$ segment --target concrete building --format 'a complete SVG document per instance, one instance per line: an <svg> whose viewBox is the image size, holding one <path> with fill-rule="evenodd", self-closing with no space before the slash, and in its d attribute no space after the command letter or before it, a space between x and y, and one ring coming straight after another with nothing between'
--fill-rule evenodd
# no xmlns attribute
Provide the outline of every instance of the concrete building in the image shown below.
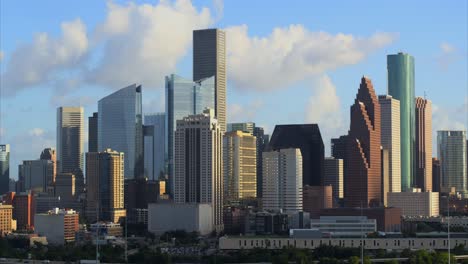
<svg viewBox="0 0 468 264"><path fill-rule="evenodd" d="M59 173L57 176L55 184L55 195L56 197L60 197L60 202L72 202L76 200L76 194L75 175L71 173Z"/></svg>
<svg viewBox="0 0 468 264"><path fill-rule="evenodd" d="M153 114L148 114L144 116L144 122L145 126L153 126L153 134L144 138L144 154L145 173L146 177L152 180L158 180L161 176L165 178L166 170L165 166L166 162L166 154L165 143L166 133L165 129L166 115L165 113L157 113Z"/></svg>
<svg viewBox="0 0 468 264"><path fill-rule="evenodd" d="M387 206L388 204L387 196L390 191L390 151L381 147L381 179L382 183L381 188L381 199L383 206Z"/></svg>
<svg viewBox="0 0 468 264"><path fill-rule="evenodd" d="M174 185L173 191L175 203L210 203L212 206L213 226L218 232L223 229L222 217L223 195L223 144L222 131L215 118L213 109L206 109L203 114L193 115L189 116L177 121L177 129L175 133L175 148Z"/></svg>
<svg viewBox="0 0 468 264"><path fill-rule="evenodd" d="M124 153L107 149L103 152L95 153L86 153L87 196L87 208L86 212L88 220L92 222L101 221L120 222L122 218L126 216L126 211L124 205ZM97 210L99 214L97 219L96 217Z"/></svg>
<svg viewBox="0 0 468 264"><path fill-rule="evenodd" d="M401 168L400 123L400 101L389 95L379 95L379 101L381 108L381 144L384 149L388 150L389 159L388 160L388 192L401 192Z"/></svg>
<svg viewBox="0 0 468 264"><path fill-rule="evenodd" d="M419 189L414 189L414 192L388 193L388 205L392 207L402 208L402 215L409 216L427 216L427 217L439 215L439 193L435 192L423 192Z"/></svg>
<svg viewBox="0 0 468 264"><path fill-rule="evenodd" d="M88 117L88 152L98 152L98 113L94 112L92 116Z"/></svg>
<svg viewBox="0 0 468 264"><path fill-rule="evenodd" d="M227 116L226 97L226 87L227 83L226 70L226 33L219 29L205 29L201 30L193 30L193 81L196 81L214 76L215 86L215 106L214 104L215 117L218 121L220 128L223 133L226 131L226 120Z"/></svg>
<svg viewBox="0 0 468 264"><path fill-rule="evenodd" d="M214 228L212 218L213 209L210 203L156 203L148 205L148 231L158 235L163 234L164 232L176 230L184 230L187 232L198 232L202 235L206 235L212 232Z"/></svg>
<svg viewBox="0 0 468 264"><path fill-rule="evenodd" d="M57 157L59 168L58 172L71 173L77 173L77 170L83 171L84 145L84 117L83 115L84 111L82 107L59 107L57 110Z"/></svg>
<svg viewBox="0 0 468 264"><path fill-rule="evenodd" d="M288 221L290 215L279 212L268 212L262 211L260 212L249 212L246 219L245 230L245 234L250 235L286 235L289 229Z"/></svg>
<svg viewBox="0 0 468 264"><path fill-rule="evenodd" d="M46 148L41 152L40 156L40 160L47 160L52 162L53 164L53 168L52 179L49 179L48 185L48 189L47 193L52 194L53 194L55 181L56 180L57 170L57 158L55 149L51 148Z"/></svg>
<svg viewBox="0 0 468 264"><path fill-rule="evenodd" d="M11 233L12 229L13 213L13 209L12 205L2 204L0 202L0 236L2 236L6 234Z"/></svg>
<svg viewBox="0 0 468 264"><path fill-rule="evenodd" d="M377 224L376 219L369 219L365 216L321 216L320 219L312 219L310 224L312 229L319 229L322 233L326 233L331 237L356 237L367 236L367 234L372 233L377 231Z"/></svg>
<svg viewBox="0 0 468 264"><path fill-rule="evenodd" d="M266 151L294 148L300 149L300 154L301 152L303 162L302 185L319 186L323 185L324 167L324 147L323 142L318 124L296 124L294 125L276 125Z"/></svg>
<svg viewBox="0 0 468 264"><path fill-rule="evenodd" d="M72 210L68 210L56 208L54 210L50 210L47 214L35 214L35 232L41 236L47 237L48 243L61 245L65 243L75 242L75 234L79 229L79 214Z"/></svg>
<svg viewBox="0 0 468 264"><path fill-rule="evenodd" d="M414 159L415 155L416 134L415 125L415 70L414 57L405 53L400 52L397 54L387 55L388 94L400 101L400 131L401 176L402 180L401 187L402 191L408 191L415 183L414 176L416 172Z"/></svg>
<svg viewBox="0 0 468 264"><path fill-rule="evenodd" d="M4 144L0 145L0 195L2 195L8 192L9 190L9 183L10 175L9 170L10 162L10 148L9 144Z"/></svg>
<svg viewBox="0 0 468 264"><path fill-rule="evenodd" d="M94 223L90 225L90 232L94 234L99 233L100 238L102 236L107 237L105 236L122 237L123 235L123 229L121 225L116 223L102 222L97 222L99 223Z"/></svg>
<svg viewBox="0 0 468 264"><path fill-rule="evenodd" d="M255 198L257 189L256 182L256 137L249 133L236 130L238 131L229 132L225 133L223 140L223 160L224 184L224 197L225 203L238 201L245 198Z"/></svg>
<svg viewBox="0 0 468 264"><path fill-rule="evenodd" d="M228 123L227 126L227 132L240 131L244 132L249 133L252 135L254 134L254 130L256 126L254 122L246 122L242 123Z"/></svg>
<svg viewBox="0 0 468 264"><path fill-rule="evenodd" d="M415 187L421 188L423 192L432 191L433 187L432 178L432 102L421 97L417 97L415 103L416 137L415 156L416 161L415 168L416 172L415 179Z"/></svg>
<svg viewBox="0 0 468 264"><path fill-rule="evenodd" d="M115 151L125 153L124 161L125 165L124 177L129 179L136 178L140 178L144 176L143 128L142 103L142 85L132 84L113 93L99 100L98 105L98 153L110 149Z"/></svg>
<svg viewBox="0 0 468 264"><path fill-rule="evenodd" d="M21 189L25 191L31 190L35 192L48 192L48 188L53 182L54 174L54 163L49 160L27 160L18 166L18 177L22 185Z"/></svg>
<svg viewBox="0 0 468 264"><path fill-rule="evenodd" d="M291 213L302 211L303 203L303 178L303 161L300 149L294 148L290 148L288 149L281 149L278 151L269 151L263 153L263 193L262 205L263 210L280 211L280 210Z"/></svg>
<svg viewBox="0 0 468 264"><path fill-rule="evenodd" d="M13 193L12 197L13 213L13 217L17 222L17 230L34 230L34 213L35 215L34 196L30 193L23 193L15 194Z"/></svg>
<svg viewBox="0 0 468 264"><path fill-rule="evenodd" d="M443 188L446 190L455 187L456 191L465 195L468 196L467 173L466 160L467 156L466 141L466 131L437 131L437 147L438 155L441 165L441 189Z"/></svg>
<svg viewBox="0 0 468 264"><path fill-rule="evenodd" d="M323 186L309 186L307 185L303 187L303 211L310 213L310 218L319 218L321 210L327 208L333 208L333 188L331 185Z"/></svg>
<svg viewBox="0 0 468 264"><path fill-rule="evenodd" d="M172 193L174 182L174 140L174 136L178 120L181 120L185 117L192 115L202 114L206 108L215 109L215 76L210 76L194 81L186 79L174 74L173 75L166 76L165 81L166 112L166 122L165 126L166 130L165 135L166 140L165 145L165 150L167 153L167 171L169 179L168 183L169 191Z"/></svg>
<svg viewBox="0 0 468 264"><path fill-rule="evenodd" d="M345 183L345 205L348 207L357 207L361 206L368 207L372 207L379 206L381 202L381 155L380 151L381 141L380 105L371 81L368 77L362 77L360 86L355 101L350 110L351 113L350 128L348 135L346 166L347 173Z"/></svg>
<svg viewBox="0 0 468 264"><path fill-rule="evenodd" d="M336 159L332 157L328 157L330 158L325 158L324 167L324 186L332 185L333 197L333 206L336 207L338 206L340 199L344 199L344 188L343 159Z"/></svg>

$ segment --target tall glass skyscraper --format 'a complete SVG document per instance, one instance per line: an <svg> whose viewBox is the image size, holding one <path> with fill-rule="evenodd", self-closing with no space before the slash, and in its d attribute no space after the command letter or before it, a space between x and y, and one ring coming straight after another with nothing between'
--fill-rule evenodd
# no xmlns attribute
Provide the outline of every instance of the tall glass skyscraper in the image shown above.
<svg viewBox="0 0 468 264"><path fill-rule="evenodd" d="M2 195L8 192L9 190L9 170L10 150L10 146L7 144L2 144L4 145L0 145L0 195Z"/></svg>
<svg viewBox="0 0 468 264"><path fill-rule="evenodd" d="M83 107L59 107L57 110L57 157L59 168L59 172L64 173L76 173L81 174L83 170L84 148L84 112Z"/></svg>
<svg viewBox="0 0 468 264"><path fill-rule="evenodd" d="M466 157L467 153L466 146L466 131L437 131L437 146L438 156L441 166L441 187L445 190L440 190L447 192L448 188L455 187L457 192L465 193L465 197L468 195L467 170Z"/></svg>
<svg viewBox="0 0 468 264"><path fill-rule="evenodd" d="M153 136L147 136L144 138L145 166L145 174L149 178L153 180L157 180L162 172L164 174L166 173L165 164L166 155L165 146L165 113L157 113L153 114L149 114L144 116L144 122L145 126L153 126Z"/></svg>
<svg viewBox="0 0 468 264"><path fill-rule="evenodd" d="M415 147L416 141L415 118L415 72L414 59L411 55L399 52L401 53L387 56L388 86L388 94L400 101L400 114L401 166L401 187L402 191L408 191L415 183Z"/></svg>
<svg viewBox="0 0 468 264"><path fill-rule="evenodd" d="M166 145L169 182L169 186L168 190L172 190L174 155L174 132L176 128L176 121L184 118L190 115L201 114L205 108L215 109L215 78L214 76L202 79L194 82L174 74L166 77Z"/></svg>
<svg viewBox="0 0 468 264"><path fill-rule="evenodd" d="M141 85L132 84L111 94L98 101L98 151L100 152L110 148L118 152L124 152L124 158L125 170L124 172L125 178L138 178L143 177L144 173L143 133L142 116L142 89Z"/></svg>

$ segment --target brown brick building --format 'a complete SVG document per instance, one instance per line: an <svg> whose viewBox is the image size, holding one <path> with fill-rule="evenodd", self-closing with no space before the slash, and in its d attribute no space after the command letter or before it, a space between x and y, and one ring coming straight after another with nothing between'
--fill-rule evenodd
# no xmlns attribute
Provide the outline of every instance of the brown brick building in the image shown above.
<svg viewBox="0 0 468 264"><path fill-rule="evenodd" d="M307 185L303 187L303 211L309 213L311 218L319 218L321 209L328 208L333 208L332 189L332 185L326 186L309 186Z"/></svg>

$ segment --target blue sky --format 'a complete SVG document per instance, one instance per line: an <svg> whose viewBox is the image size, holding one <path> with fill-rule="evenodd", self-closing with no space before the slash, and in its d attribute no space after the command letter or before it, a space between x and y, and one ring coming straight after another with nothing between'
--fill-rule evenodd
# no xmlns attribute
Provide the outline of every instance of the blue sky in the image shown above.
<svg viewBox="0 0 468 264"><path fill-rule="evenodd" d="M148 113L164 110L164 75L175 73L188 78L192 76L191 57L191 32L194 28L215 27L226 29L228 42L228 121L253 121L271 131L275 124L312 122L319 124L328 151L330 137L346 134L349 124L349 107L353 102L362 75L370 76L378 94L386 94L386 55L402 51L410 53L416 60L416 95L426 95L433 103L433 129L461 129L467 126L468 119L467 42L467 1L383 1L161 1L60 1L56 0L28 1L0 1L0 85L0 143L11 143L11 176L17 178L16 166L23 160L37 158L44 147L55 147L56 108L60 106L83 105L86 117L97 110L97 101L113 91L135 82L143 84L144 111Z"/></svg>

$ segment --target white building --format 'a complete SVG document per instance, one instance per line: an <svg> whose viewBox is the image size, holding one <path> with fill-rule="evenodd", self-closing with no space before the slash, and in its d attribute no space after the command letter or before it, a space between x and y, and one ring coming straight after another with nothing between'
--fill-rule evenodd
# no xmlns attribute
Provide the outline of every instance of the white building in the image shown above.
<svg viewBox="0 0 468 264"><path fill-rule="evenodd" d="M217 120L214 117L214 111L211 109L207 109L201 114L188 116L183 118L183 120L177 120L177 128L175 133L174 178L173 194L175 203L208 203L212 204L213 214L212 224L217 231L223 230L223 217L222 213L223 199L223 146L223 134Z"/></svg>
<svg viewBox="0 0 468 264"><path fill-rule="evenodd" d="M192 232L194 231L198 232L202 235L206 235L213 231L212 218L212 214L213 210L211 204L205 203L187 203L183 204L177 203L154 203L148 205L148 231L159 235L167 231L180 230L184 230L188 232Z"/></svg>
<svg viewBox="0 0 468 264"><path fill-rule="evenodd" d="M401 192L401 172L400 125L400 101L389 95L379 95L379 101L381 108L381 144L384 149L388 150L389 156L388 172L389 181L388 192Z"/></svg>
<svg viewBox="0 0 468 264"><path fill-rule="evenodd" d="M420 189L413 189L413 192L388 193L388 207L397 207L402 209L402 214L406 216L439 216L439 192L421 192Z"/></svg>
<svg viewBox="0 0 468 264"><path fill-rule="evenodd" d="M376 219L369 219L365 216L321 216L320 219L311 219L311 229L317 229L324 233L331 235L333 237L356 237L365 236L369 233L377 232L377 224Z"/></svg>
<svg viewBox="0 0 468 264"><path fill-rule="evenodd" d="M343 183L344 182L343 177L343 159L336 159L332 157L329 157L324 159L324 186L332 185L332 190L333 204L335 208L338 204L339 199L344 198Z"/></svg>
<svg viewBox="0 0 468 264"><path fill-rule="evenodd" d="M55 244L63 244L66 242L71 242L75 241L75 234L79 228L79 216L77 212L73 210L65 210L56 208L44 214L37 214L34 216L35 230L38 235L47 237L48 243Z"/></svg>
<svg viewBox="0 0 468 264"><path fill-rule="evenodd" d="M282 210L286 212L297 212L302 211L303 206L302 185L302 157L300 149L291 148L289 149L282 149L278 151L263 152L263 197L262 201L264 210L271 210L275 211Z"/></svg>

